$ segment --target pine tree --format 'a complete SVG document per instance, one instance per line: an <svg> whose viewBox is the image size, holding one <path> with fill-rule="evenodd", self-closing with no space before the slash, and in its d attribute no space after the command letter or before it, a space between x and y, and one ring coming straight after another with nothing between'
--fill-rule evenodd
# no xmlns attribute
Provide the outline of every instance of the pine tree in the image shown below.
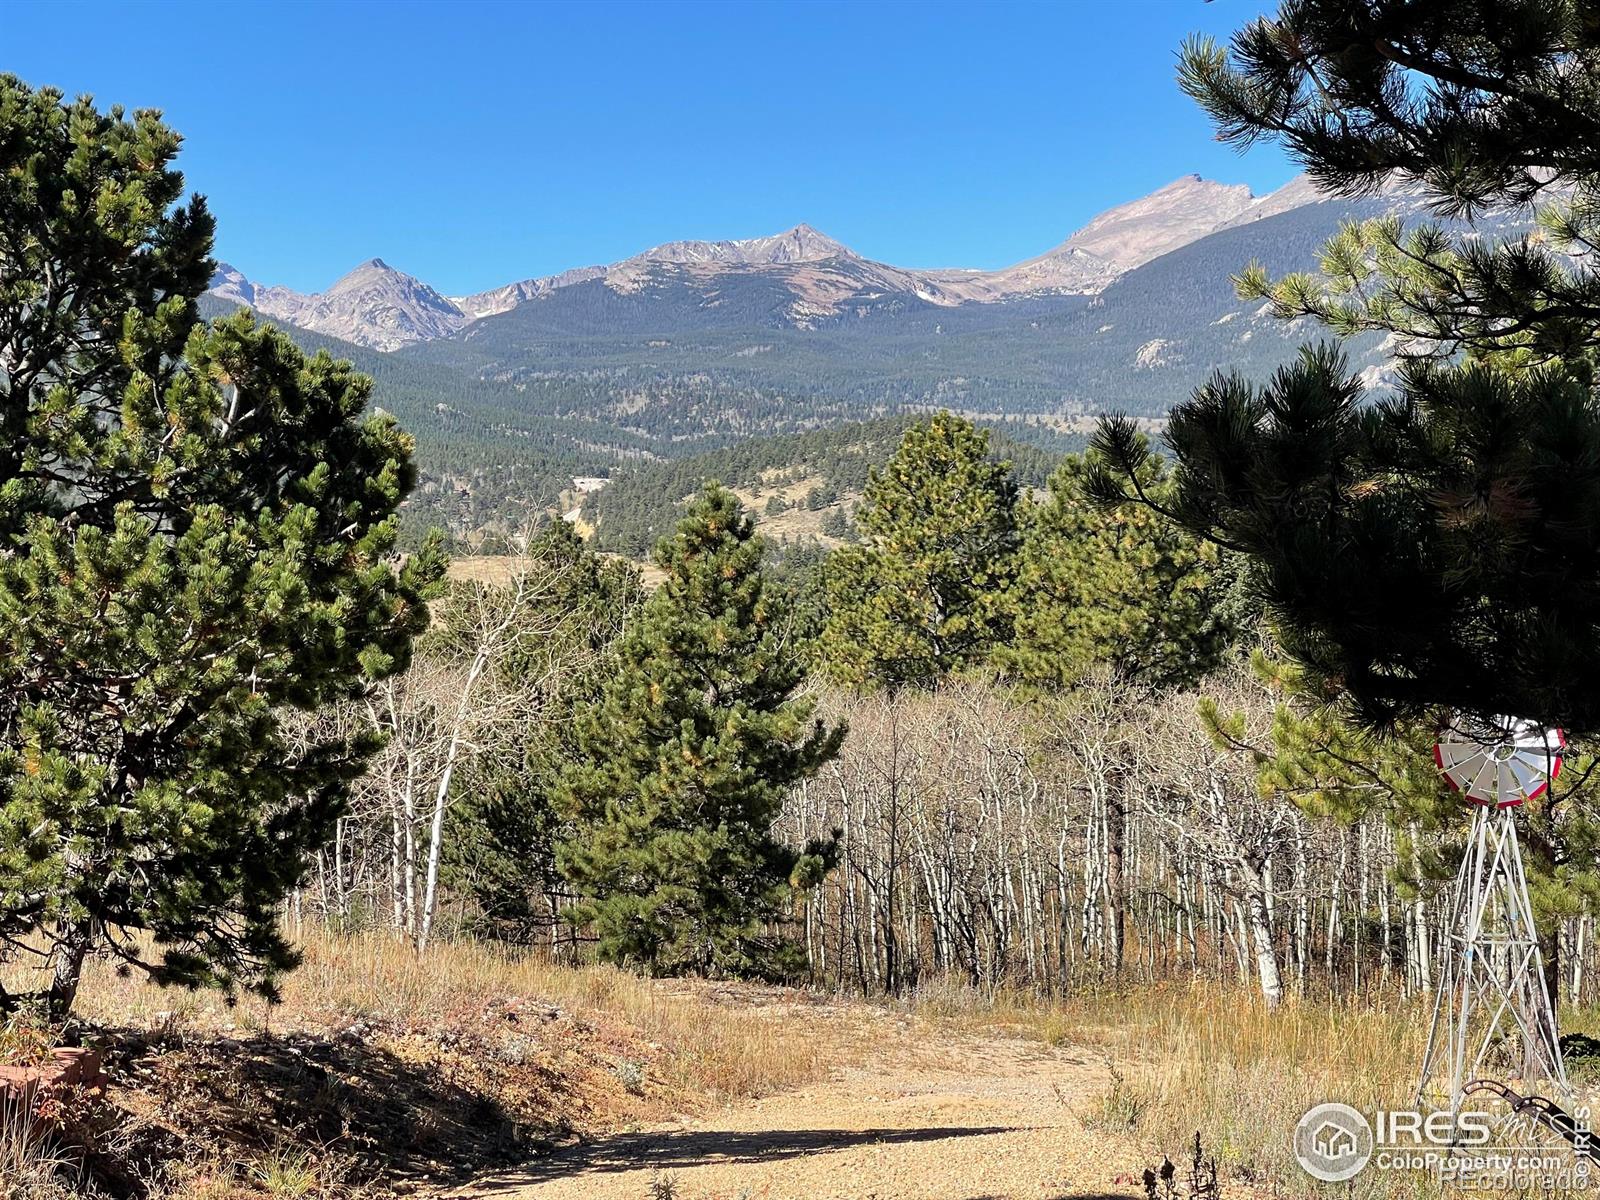
<svg viewBox="0 0 1600 1200"><path fill-rule="evenodd" d="M1588 348L1600 326L1600 293L1589 271L1559 267L1537 243L1477 249L1431 234L1412 248L1426 261L1395 267L1335 330L1381 326L1409 336L1416 320L1438 320L1442 351L1467 346L1467 362L1412 360L1401 373L1396 396L1374 403L1331 347L1312 348L1262 387L1220 374L1174 411L1169 425L1178 495L1166 509L1192 533L1241 550L1285 651L1305 669L1315 695L1347 700L1349 715L1371 729L1437 719L1445 708L1484 718L1510 712L1585 735L1600 731L1600 702L1591 685L1600 664L1600 431ZM1320 183L1352 194L1373 190L1398 171L1443 212L1464 216L1536 198L1547 183L1569 188L1580 225L1597 159L1583 131L1600 119L1594 28L1578 3L1450 0L1432 5L1355 5L1327 0L1294 0L1236 36L1232 56L1204 41L1186 47L1179 75L1234 143L1279 137ZM1098 498L1116 503L1146 455L1128 421L1106 423L1096 443L1117 466L1093 481ZM1329 251L1333 271L1360 274L1361 238L1351 233ZM1419 272L1432 282L1412 287L1404 277ZM1324 302L1299 289L1308 311Z"/></svg>
<svg viewBox="0 0 1600 1200"><path fill-rule="evenodd" d="M128 116L0 75L0 689L0 939L46 945L50 978L41 995L57 1018L70 1011L85 958L98 953L167 984L251 987L266 994L296 958L278 930L278 905L328 838L370 742L286 735L285 716L352 693L364 679L405 667L412 637L427 625L424 595L440 565L431 551L395 568L396 511L413 483L412 440L383 415L365 416L371 382L323 354L308 360L284 337L241 316L205 326L195 305L211 274L212 218L172 166L180 140L151 110ZM7 1009L26 997L0 993Z"/></svg>
<svg viewBox="0 0 1600 1200"><path fill-rule="evenodd" d="M1581 264L1600 240L1599 149L1591 133L1600 127L1600 27L1582 0L1433 0L1425 4L1353 4L1346 0L1295 0L1238 32L1229 53L1206 38L1191 40L1180 57L1180 83L1215 119L1220 137L1242 147L1268 137L1280 140L1320 185L1344 195L1370 195L1396 178L1421 186L1436 214L1467 219L1539 203L1538 231L1506 240L1432 220L1409 227L1392 217L1350 225L1326 246L1319 275L1297 273L1273 282L1254 264L1237 279L1243 296L1267 298L1281 317L1314 316L1342 335L1372 330L1398 335L1400 356L1450 357L1458 352L1522 351L1518 360L1540 365L1557 360L1588 378L1600 331L1600 278Z"/></svg>
<svg viewBox="0 0 1600 1200"><path fill-rule="evenodd" d="M654 556L666 578L623 637L612 672L600 695L576 713L576 751L556 790L557 803L574 830L558 851L560 870L585 898L574 918L594 928L601 957L663 973L768 974L793 969L782 940L764 935L763 926L782 917L790 890L818 880L832 849L817 843L800 852L773 839L772 826L788 788L815 773L838 750L844 732L814 719L812 701L795 695L805 677L781 593L769 587L762 571L763 544L733 493L710 484Z"/></svg>
<svg viewBox="0 0 1600 1200"><path fill-rule="evenodd" d="M988 435L964 419L943 412L907 430L898 448L881 470L872 470L856 523L865 544L836 551L826 563L825 578L829 616L818 648L827 672L850 683L925 684L978 662L1010 637L1008 594L1014 581L1019 540L1018 491L1007 464L989 459Z"/></svg>
<svg viewBox="0 0 1600 1200"><path fill-rule="evenodd" d="M1084 457L1069 456L1051 479L1048 499L1027 511L1013 599L1014 639L996 650L996 661L1008 672L1029 680L1068 685L1098 664L1109 664L1124 678L1155 689L1192 683L1214 668L1235 634L1225 596L1230 580L1217 546L1192 538L1172 522L1144 506L1130 503L1108 510L1095 504L1084 488L1090 465ZM1170 495L1171 485L1164 463L1153 457L1146 464L1142 487L1156 497Z"/></svg>
<svg viewBox="0 0 1600 1200"><path fill-rule="evenodd" d="M845 541L853 540L855 536L849 517L842 507L836 505L828 509L824 514L820 524L820 532L826 536Z"/></svg>
<svg viewBox="0 0 1600 1200"><path fill-rule="evenodd" d="M1375 796L1412 831L1441 794L1422 752L1449 709L1489 721L1502 712L1528 717L1582 738L1600 731L1600 708L1591 687L1600 658L1600 415L1594 392L1594 350L1600 343L1600 280L1579 261L1600 241L1594 130L1600 121L1599 27L1579 0L1443 0L1430 4L1353 4L1337 0L1291 0L1235 35L1231 53L1200 39L1182 52L1179 81L1209 111L1227 142L1279 138L1319 184L1347 195L1369 194L1396 180L1419 188L1436 214L1461 219L1544 200L1538 235L1503 241L1431 222L1410 230L1393 217L1346 228L1324 249L1322 277L1296 274L1274 282L1253 265L1235 280L1242 295L1267 298L1281 317L1315 316L1343 337L1371 330L1396 335L1404 361L1394 397L1370 398L1331 346L1312 347L1262 387L1218 374L1171 415L1177 491L1170 503L1148 497L1191 532L1243 552L1250 580L1296 670L1303 711L1279 724L1283 776L1334 779L1325 794ZM1550 971L1558 963L1552 923L1591 892L1596 831L1563 783L1529 806L1530 860ZM1122 500L1146 455L1128 421L1107 421L1096 442L1117 469L1097 474L1091 488L1107 504ZM1338 773L1371 760L1392 778L1344 789ZM1418 882L1427 874L1424 846L1415 845Z"/></svg>

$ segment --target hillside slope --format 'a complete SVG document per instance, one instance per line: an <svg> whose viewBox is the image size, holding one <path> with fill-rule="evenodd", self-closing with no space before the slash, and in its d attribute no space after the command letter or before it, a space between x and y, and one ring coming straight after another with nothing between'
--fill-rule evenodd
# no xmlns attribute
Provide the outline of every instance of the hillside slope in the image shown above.
<svg viewBox="0 0 1600 1200"><path fill-rule="evenodd" d="M700 489L706 480L715 480L738 492L771 537L805 538L819 528L820 516L808 521L789 511L768 518L764 507L775 495L787 508L847 508L861 495L871 467L881 465L894 451L914 417L907 414L784 436L754 440L668 462L648 464L618 473L603 490L584 497L580 518L601 549L636 559L646 557L657 538L670 530L684 500ZM991 431L991 457L1009 462L1020 485L1042 488L1064 454L1082 447L1082 437L1006 421Z"/></svg>

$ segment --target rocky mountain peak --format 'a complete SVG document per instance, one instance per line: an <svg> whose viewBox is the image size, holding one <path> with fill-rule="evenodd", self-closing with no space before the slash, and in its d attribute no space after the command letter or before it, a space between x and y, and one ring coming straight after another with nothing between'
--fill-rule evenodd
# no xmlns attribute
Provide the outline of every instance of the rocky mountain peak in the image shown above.
<svg viewBox="0 0 1600 1200"><path fill-rule="evenodd" d="M415 286L431 292L433 291L414 277L392 267L382 259L374 257L363 262L342 276L321 295L329 296L356 289L389 283L405 286Z"/></svg>
<svg viewBox="0 0 1600 1200"><path fill-rule="evenodd" d="M392 350L411 343L447 336L466 324L468 319L461 309L426 284L388 265L378 257L361 263L321 293L303 294L287 288L254 285L233 267L220 263L209 290L219 298L249 307L267 317L375 349Z"/></svg>
<svg viewBox="0 0 1600 1200"><path fill-rule="evenodd" d="M1187 174L1141 198L1106 210L1069 238L1063 246L1086 251L1122 270L1129 270L1192 241L1239 217L1256 202L1247 184L1229 185L1207 180L1197 174Z"/></svg>
<svg viewBox="0 0 1600 1200"><path fill-rule="evenodd" d="M847 247L804 223L782 232L764 237L719 241L676 241L659 245L617 265L620 269L645 263L708 264L731 266L756 266L819 261L837 257L860 258Z"/></svg>
<svg viewBox="0 0 1600 1200"><path fill-rule="evenodd" d="M207 290L223 299L247 306L253 303L255 290L254 286L244 274L230 264L219 261Z"/></svg>
<svg viewBox="0 0 1600 1200"><path fill-rule="evenodd" d="M765 239L755 239L751 247L765 253L771 262L793 262L816 261L832 258L860 258L850 248L805 223L801 223L784 232Z"/></svg>

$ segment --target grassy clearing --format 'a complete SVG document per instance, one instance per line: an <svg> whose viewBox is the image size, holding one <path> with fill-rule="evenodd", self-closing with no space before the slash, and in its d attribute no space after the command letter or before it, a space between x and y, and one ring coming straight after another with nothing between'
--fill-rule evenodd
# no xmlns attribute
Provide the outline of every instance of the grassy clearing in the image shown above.
<svg viewBox="0 0 1600 1200"><path fill-rule="evenodd" d="M285 981L283 1003L272 1009L258 1002L244 1004L243 1019L259 1021L264 1028L333 1027L352 1022L377 1022L439 1032L478 1024L485 1011L514 998L532 998L575 1014L616 1024L647 1045L661 1046L659 1065L669 1084L705 1101L753 1095L815 1079L825 1066L815 1042L749 1011L709 1008L628 972L606 966L569 967L550 963L538 955L490 943L438 943L420 958L404 943L383 933L343 937L309 929L296 937L306 953L303 965ZM181 1005L184 1016L225 1020L229 1011L219 996L181 996L147 987L131 991L129 982L97 974L84 999L87 1013L133 1011L149 1022Z"/></svg>
<svg viewBox="0 0 1600 1200"><path fill-rule="evenodd" d="M1087 1120L1100 1129L1136 1138L1155 1162L1165 1153L1178 1161L1197 1132L1222 1171L1225 1195L1322 1196L1334 1190L1309 1181L1292 1158L1290 1134L1304 1111L1332 1099L1366 1111L1410 1108L1431 1011L1427 1004L1390 995L1348 1000L1289 1001L1273 1013L1251 992L1215 984L1198 983L1111 991L1088 991L1060 1000L1005 993L987 999L959 986L932 985L916 998L917 1010L928 1018L970 1028L999 1028L1054 1044L1075 1044L1106 1056L1114 1081ZM1425 1176L1369 1170L1336 1190L1352 1200L1424 1200L1451 1194ZM1600 1011L1565 1013L1563 1029L1583 1033L1600 1024ZM1535 1188L1495 1192L1508 1197L1558 1196L1568 1194Z"/></svg>

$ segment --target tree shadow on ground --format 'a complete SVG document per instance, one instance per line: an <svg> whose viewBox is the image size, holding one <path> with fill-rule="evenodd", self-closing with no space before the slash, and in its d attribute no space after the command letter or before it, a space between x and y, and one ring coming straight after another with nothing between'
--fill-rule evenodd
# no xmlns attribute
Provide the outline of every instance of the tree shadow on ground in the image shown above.
<svg viewBox="0 0 1600 1200"><path fill-rule="evenodd" d="M862 1145L901 1145L1023 1131L1017 1126L950 1126L925 1128L819 1129L753 1131L696 1130L616 1134L561 1152L493 1180L474 1193L481 1195L511 1192L560 1177L642 1170L667 1171L707 1164L750 1164L779 1162L796 1157L822 1154Z"/></svg>
<svg viewBox="0 0 1600 1200"><path fill-rule="evenodd" d="M222 1163L243 1161L301 1146L321 1157L338 1157L341 1183L454 1182L530 1160L570 1133L561 1127L534 1127L513 1118L492 1090L501 1072L465 1064L446 1065L420 1054L415 1061L372 1039L353 1035L260 1034L238 1037L105 1028L89 1031L85 1040L102 1047L111 1084L98 1125L118 1135L92 1145L86 1157L91 1172L113 1196L144 1196L177 1164L208 1156ZM554 1075L536 1066L519 1071L526 1097L560 1086Z"/></svg>

